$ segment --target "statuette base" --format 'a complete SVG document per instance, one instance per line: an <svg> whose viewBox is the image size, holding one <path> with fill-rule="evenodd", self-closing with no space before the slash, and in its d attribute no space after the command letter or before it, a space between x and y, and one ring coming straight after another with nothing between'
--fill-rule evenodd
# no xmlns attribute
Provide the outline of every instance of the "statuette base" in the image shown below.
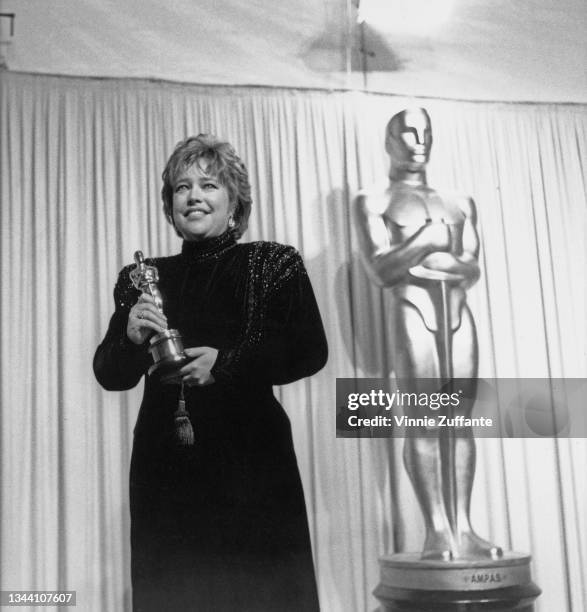
<svg viewBox="0 0 587 612"><path fill-rule="evenodd" d="M542 591L531 580L529 555L509 552L496 559L484 559L447 561L422 559L419 553L404 553L380 557L381 581L374 593L381 603L381 612L502 612L516 611L532 612L534 601Z"/></svg>
<svg viewBox="0 0 587 612"><path fill-rule="evenodd" d="M185 354L181 337L178 331L173 329L168 329L152 337L150 341L150 346L149 350L155 362L148 370L149 375L156 377L164 384L179 384L182 377L178 372L181 367L190 361L190 358Z"/></svg>

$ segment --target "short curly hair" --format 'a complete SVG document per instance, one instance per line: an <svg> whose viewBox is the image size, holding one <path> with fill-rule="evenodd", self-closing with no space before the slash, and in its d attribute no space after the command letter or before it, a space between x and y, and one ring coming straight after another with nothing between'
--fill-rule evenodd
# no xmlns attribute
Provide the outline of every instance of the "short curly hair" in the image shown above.
<svg viewBox="0 0 587 612"><path fill-rule="evenodd" d="M161 192L164 213L169 223L175 227L173 220L173 203L174 183L181 172L201 160L206 160L205 170L207 174L214 177L227 189L230 202L234 207L233 217L235 224L231 230L236 239L240 238L247 229L252 204L251 191L247 170L244 164L231 145L209 134L198 134L178 143L170 157L162 174L163 184Z"/></svg>

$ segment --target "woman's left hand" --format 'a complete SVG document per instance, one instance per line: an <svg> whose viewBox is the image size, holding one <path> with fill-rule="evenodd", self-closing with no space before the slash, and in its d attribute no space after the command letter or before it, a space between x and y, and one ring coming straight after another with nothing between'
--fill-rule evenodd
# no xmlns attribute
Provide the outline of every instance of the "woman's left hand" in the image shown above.
<svg viewBox="0 0 587 612"><path fill-rule="evenodd" d="M188 386L203 386L215 383L214 378L210 372L218 356L218 350L214 348L204 347L185 348L185 354L193 360L181 368L179 372L183 375L182 382Z"/></svg>

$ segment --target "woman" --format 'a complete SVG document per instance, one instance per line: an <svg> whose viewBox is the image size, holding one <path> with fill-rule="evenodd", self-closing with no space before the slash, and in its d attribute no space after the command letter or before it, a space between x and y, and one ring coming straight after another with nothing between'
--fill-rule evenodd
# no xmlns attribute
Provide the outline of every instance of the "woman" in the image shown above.
<svg viewBox="0 0 587 612"><path fill-rule="evenodd" d="M201 134L178 144L164 169L162 195L166 217L184 241L181 254L149 261L159 270L159 286L166 301L162 315L151 297L136 290L128 277L133 265L122 269L114 291L115 309L106 336L95 354L94 369L98 381L109 391L133 388L153 363L148 351L148 337L168 327L180 330L190 362L181 369L186 409L194 430L194 445L178 445L174 418L181 386L162 384L148 375L134 435L130 482L133 607L134 611L245 611L318 610L318 604L303 493L294 451L289 420L272 393L272 386L288 383L317 372L326 363L327 345L316 302L301 258L293 248L270 242L236 243L246 228L251 206L250 188L246 168L229 144Z"/></svg>

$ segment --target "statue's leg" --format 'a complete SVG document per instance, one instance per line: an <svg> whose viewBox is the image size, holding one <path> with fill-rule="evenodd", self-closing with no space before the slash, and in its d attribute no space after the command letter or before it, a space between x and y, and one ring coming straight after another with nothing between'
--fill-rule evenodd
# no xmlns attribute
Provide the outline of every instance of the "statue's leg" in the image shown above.
<svg viewBox="0 0 587 612"><path fill-rule="evenodd" d="M457 545L451 530L444 498L441 447L437 431L431 437L430 432L415 432L429 435L406 438L404 446L404 463L423 513L426 530L426 536L423 554L424 558L449 560L454 557ZM394 330L394 367L397 378L412 381L421 378L439 378L439 362L435 335L427 329L419 312L411 303L401 301L397 305ZM419 416L412 411L408 416Z"/></svg>
<svg viewBox="0 0 587 612"><path fill-rule="evenodd" d="M456 437L455 458L457 526L458 536L458 556L465 557L500 557L503 553L502 549L493 545L476 534L473 529L470 522L470 505L476 462L476 447L471 428L466 428L458 432ZM461 325L453 334L454 378L471 379L473 387L469 389L467 395L475 397L476 386L474 381L477 377L478 349L475 325L471 314L466 304L462 310ZM473 402L461 404L461 408L456 410L455 416L461 415L467 418L471 416Z"/></svg>

